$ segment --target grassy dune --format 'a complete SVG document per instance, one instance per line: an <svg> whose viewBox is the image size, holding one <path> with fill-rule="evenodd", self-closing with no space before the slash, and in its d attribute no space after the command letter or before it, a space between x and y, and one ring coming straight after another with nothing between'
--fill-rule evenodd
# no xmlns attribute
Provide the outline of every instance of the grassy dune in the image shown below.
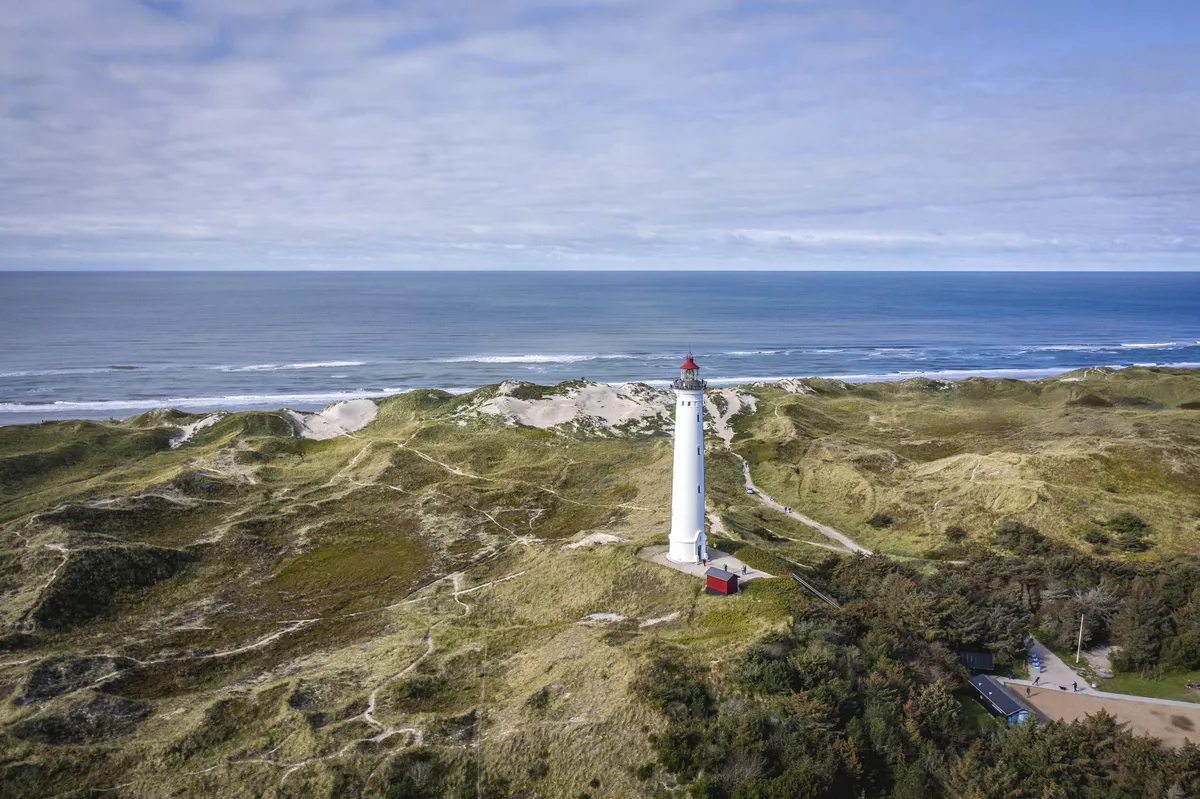
<svg viewBox="0 0 1200 799"><path fill-rule="evenodd" d="M1195 553L1200 545L1200 411L1200 380L1194 371L1130 369L1114 372L1091 369L1036 381L969 379L952 383L917 379L894 383L855 385L825 380L804 381L808 393L789 393L775 386L759 389L759 413L742 422L734 447L752 463L756 481L779 499L883 552L913 556L950 555L964 543L996 544L995 531L1002 520L1019 520L1058 540L1090 550L1087 532L1123 513L1136 514L1153 528L1151 551ZM955 543L944 532L953 525L965 529L966 537Z"/></svg>
<svg viewBox="0 0 1200 799"><path fill-rule="evenodd" d="M669 521L670 441L660 438L592 438L503 425L456 414L474 398L418 391L384 401L375 423L353 436L320 442L295 440L287 419L278 414L232 414L175 450L169 446L174 430L155 423L195 421L194 417L140 417L121 423L60 423L0 429L6 479L1 500L0 609L6 634L0 641L0 717L5 755L0 762L0 796L40 795L121 785L132 794L383 795L408 779L411 790L474 792L476 776L497 796L524 786L551 794L633 795L643 790L633 767L652 758L645 734L662 720L627 700L627 683L654 640L669 639L713 657L736 650L782 620L779 603L748 595L725 601L701 594L698 581L640 560L637 549L662 540ZM628 542L563 552L562 543L600 529ZM620 614L621 620L580 623L593 613ZM612 758L598 763L593 747L604 739Z"/></svg>
<svg viewBox="0 0 1200 799"><path fill-rule="evenodd" d="M118 788L115 795L332 796L474 795L477 781L484 795L638 796L654 792L636 768L654 759L648 738L664 718L633 700L627 686L655 648L670 644L699 664L727 662L766 632L787 626L790 608L805 601L786 580L764 581L729 599L705 595L698 580L646 562L638 549L664 542L669 525L671 441L656 435L613 436L512 426L470 412L494 387L461 396L423 390L383 400L376 421L354 435L320 442L296 439L286 415L233 413L173 449L174 426L200 417L153 413L119 423L55 422L0 430L0 797L55 795ZM1146 552L1116 553L1132 559L1198 549L1200 460L1200 378L1193 373L1129 370L1031 382L980 380L863 385L807 380L808 394L756 387L757 413L736 418L735 450L751 461L756 482L787 503L886 553L944 557L971 543L994 544L999 522L1016 519L1074 547L1095 547L1081 536L1120 513L1135 513L1151 526ZM714 447L708 462L709 501L741 555L762 564L812 563L829 555L823 536L745 495L738 460ZM563 544L600 530L622 538L620 543L564 551ZM950 524L966 529L965 541L947 541ZM878 513L892 517L886 526L867 524Z"/></svg>

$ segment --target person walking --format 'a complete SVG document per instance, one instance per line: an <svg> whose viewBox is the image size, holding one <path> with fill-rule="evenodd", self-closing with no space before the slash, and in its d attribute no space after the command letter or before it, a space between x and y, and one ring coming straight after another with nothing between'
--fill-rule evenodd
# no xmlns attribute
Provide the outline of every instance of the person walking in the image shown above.
<svg viewBox="0 0 1200 799"><path fill-rule="evenodd" d="M1072 686L1073 693L1078 691L1078 686L1077 681L1073 681Z"/></svg>
<svg viewBox="0 0 1200 799"><path fill-rule="evenodd" d="M1038 686L1040 682L1040 675L1035 675L1035 677L1033 683L1034 686Z"/></svg>
<svg viewBox="0 0 1200 799"><path fill-rule="evenodd" d="M1025 693L1028 699L1031 695L1031 688L1028 686L1026 686Z"/></svg>

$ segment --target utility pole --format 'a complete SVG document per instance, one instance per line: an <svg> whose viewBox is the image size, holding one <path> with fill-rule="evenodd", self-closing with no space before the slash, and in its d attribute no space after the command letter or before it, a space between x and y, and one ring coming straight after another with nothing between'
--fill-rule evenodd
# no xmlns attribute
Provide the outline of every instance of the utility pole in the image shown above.
<svg viewBox="0 0 1200 799"><path fill-rule="evenodd" d="M1081 617L1079 633L1077 645L1077 652L1075 662L1077 665L1079 662L1081 653L1082 637L1084 622L1084 614L1081 613Z"/></svg>

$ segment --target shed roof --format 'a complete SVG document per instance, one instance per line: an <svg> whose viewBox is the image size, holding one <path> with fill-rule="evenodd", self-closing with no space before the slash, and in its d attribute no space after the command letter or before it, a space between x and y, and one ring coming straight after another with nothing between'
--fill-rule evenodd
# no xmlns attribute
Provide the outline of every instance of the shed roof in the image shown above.
<svg viewBox="0 0 1200 799"><path fill-rule="evenodd" d="M997 712L1007 717L1027 709L1019 700L1015 694L1002 684L994 676L981 674L973 677L969 681L986 701L994 707Z"/></svg>
<svg viewBox="0 0 1200 799"><path fill-rule="evenodd" d="M706 572L706 577L711 576L727 581L732 577L737 576L733 573L718 567L710 567Z"/></svg>
<svg viewBox="0 0 1200 799"><path fill-rule="evenodd" d="M994 659L992 653L984 652L958 651L957 654L958 661L964 666L971 669L985 671L991 671L994 667Z"/></svg>

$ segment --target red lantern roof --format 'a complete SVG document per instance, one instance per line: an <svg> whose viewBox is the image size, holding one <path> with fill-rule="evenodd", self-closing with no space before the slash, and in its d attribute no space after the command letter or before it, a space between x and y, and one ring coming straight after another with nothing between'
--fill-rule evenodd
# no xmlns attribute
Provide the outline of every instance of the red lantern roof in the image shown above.
<svg viewBox="0 0 1200 799"><path fill-rule="evenodd" d="M687 358L680 368L684 370L691 369L698 369L698 366L693 360L692 354L690 352L687 354Z"/></svg>

